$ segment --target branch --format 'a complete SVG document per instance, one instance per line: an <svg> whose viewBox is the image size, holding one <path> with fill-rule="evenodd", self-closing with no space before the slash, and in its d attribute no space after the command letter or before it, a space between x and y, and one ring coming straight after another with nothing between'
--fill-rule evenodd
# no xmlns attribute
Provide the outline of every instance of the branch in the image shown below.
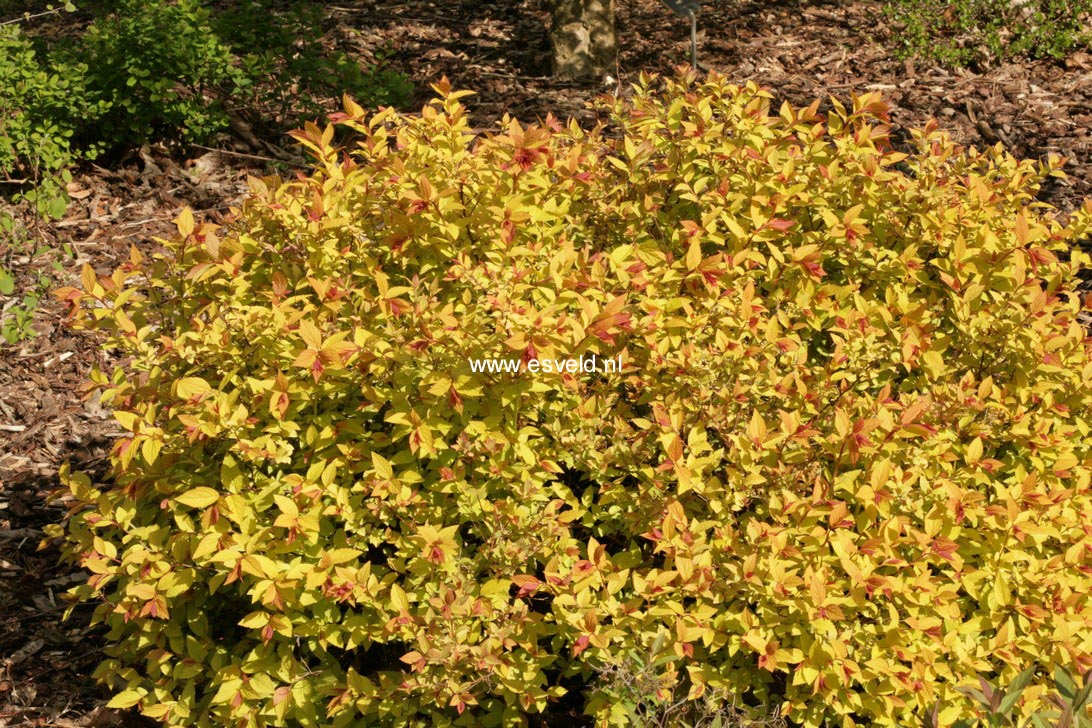
<svg viewBox="0 0 1092 728"><path fill-rule="evenodd" d="M50 15L58 14L66 9L63 7L59 7L33 14L25 13L22 17L0 22L0 27L19 23Z"/></svg>

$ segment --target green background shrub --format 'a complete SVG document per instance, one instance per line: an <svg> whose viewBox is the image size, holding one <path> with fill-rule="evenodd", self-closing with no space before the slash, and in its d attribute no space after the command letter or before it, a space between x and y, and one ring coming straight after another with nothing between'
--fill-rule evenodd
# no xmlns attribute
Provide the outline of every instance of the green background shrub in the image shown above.
<svg viewBox="0 0 1092 728"><path fill-rule="evenodd" d="M412 89L405 75L386 67L384 49L377 49L375 63L367 64L324 46L321 7L309 2L290 3L286 10L271 0L247 0L218 4L189 0L90 0L80 8L89 22L60 38L22 30L18 23L0 26L0 174L40 184L26 194L39 199L42 210L59 218L67 200L60 172L77 160L92 159L151 141L206 143L228 127L231 114L248 113L268 127L286 129L320 112L324 105L346 90L368 105L403 104Z"/></svg>
<svg viewBox="0 0 1092 728"><path fill-rule="evenodd" d="M293 135L317 160L311 177L256 180L235 224L224 230L182 214L164 255L133 258L109 277L85 268L80 286L59 290L78 326L101 332L127 363L92 378L127 433L112 450L112 485L98 491L83 474L62 473L75 500L65 532L66 553L92 574L75 592L109 628L107 658L96 673L117 691L112 706L134 706L169 725L525 725L536 712L564 722L583 710L600 724L624 726L651 707L730 694L757 718L779 708L794 725L912 725L939 700L939 726L973 714L979 673L1007 685L1028 665L1082 669L1092 664L1092 534L1092 357L1072 285L1088 258L1070 244L1092 230L1092 203L1063 224L1033 195L1059 164L1017 161L1000 149L959 149L934 124L915 133L912 155L890 148L885 104L871 93L832 110L771 108L769 92L684 75L659 91L645 78L631 100L612 100L610 127L504 122L496 135L474 141L460 97L445 84L418 118L347 105L336 121L360 140L341 150L332 127L309 126ZM560 358L622 355L623 372L555 375L473 372L469 357ZM1020 695L1020 715L1041 706L1050 684L1043 669ZM634 702L633 683L657 685L645 702Z"/></svg>
<svg viewBox="0 0 1092 728"><path fill-rule="evenodd" d="M899 24L897 34L903 55L912 54L954 65L963 65L991 60L1005 61L1020 57L1061 59L1077 47L1088 47L1092 40L1092 0L901 0L886 0L885 8L888 19Z"/></svg>
<svg viewBox="0 0 1092 728"><path fill-rule="evenodd" d="M88 69L88 85L109 103L96 125L107 124L109 139L95 139L120 146L180 135L184 138L202 141L227 126L228 120L219 99L238 83L239 76L230 47L214 34L210 22L210 13L198 0L178 0L174 2L138 0L120 0L109 4L111 11L96 19L83 37L79 51L93 60Z"/></svg>

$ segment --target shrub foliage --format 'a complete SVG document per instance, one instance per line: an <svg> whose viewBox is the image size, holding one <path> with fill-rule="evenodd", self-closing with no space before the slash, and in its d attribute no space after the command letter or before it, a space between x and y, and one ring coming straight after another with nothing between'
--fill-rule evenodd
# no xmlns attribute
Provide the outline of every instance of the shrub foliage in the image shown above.
<svg viewBox="0 0 1092 728"><path fill-rule="evenodd" d="M1092 0L889 0L885 0L885 15L898 26L895 30L899 51L904 55L917 55L951 65L964 65L1013 60L1020 57L1059 59L1078 49L1092 46L1089 24L1092 19Z"/></svg>
<svg viewBox="0 0 1092 728"><path fill-rule="evenodd" d="M312 3L263 0L215 3L192 0L87 0L89 26L50 38L50 33L25 31L13 21L0 24L0 176L13 176L40 184L27 192L42 211L60 218L67 202L65 168L75 162L152 141L204 143L228 128L231 116L243 112L284 129L302 122L300 114L316 114L345 90L366 105L403 104L412 88L405 76L386 67L384 49L375 49L376 63L367 64L325 44L322 8Z"/></svg>
<svg viewBox="0 0 1092 728"><path fill-rule="evenodd" d="M317 160L310 177L252 180L252 195L226 229L182 215L164 254L133 258L109 277L85 268L81 286L61 290L77 325L104 333L123 363L92 378L127 433L112 451L112 484L99 491L84 474L63 473L74 500L66 531L67 553L92 574L76 592L109 627L109 657L97 673L118 691L113 701L173 725L525 725L529 714L592 714L601 725L626 725L633 708L604 677L639 673L660 705L727 693L747 705L780 708L795 725L905 725L940 701L939 726L974 713L974 700L959 690L992 675L1006 684L1029 665L1092 666L1092 437L1092 353L1071 287L1086 258L1069 246L1092 229L1092 203L1063 224L1033 195L1061 163L1017 161L999 149L960 149L932 125L915 133L909 154L891 148L884 103L871 93L846 106L772 109L768 91L683 75L665 84L643 78L631 99L604 99L611 120L588 130L552 120L531 128L506 118L497 134L475 139L460 98L444 81L420 116L365 112L351 100L325 129L310 124L294 135ZM622 355L622 372L545 374L473 372L469 357L561 357ZM1021 695L1018 711L1037 708L1049 685L1036 678Z"/></svg>

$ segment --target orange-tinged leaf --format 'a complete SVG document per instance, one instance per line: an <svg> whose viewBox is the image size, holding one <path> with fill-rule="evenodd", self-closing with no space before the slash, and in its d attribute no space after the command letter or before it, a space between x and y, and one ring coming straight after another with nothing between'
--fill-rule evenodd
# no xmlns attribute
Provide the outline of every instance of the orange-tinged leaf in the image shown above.
<svg viewBox="0 0 1092 728"><path fill-rule="evenodd" d="M512 581L519 589L517 597L522 598L536 591L543 586L542 582L534 576L526 575L517 575L512 577Z"/></svg>

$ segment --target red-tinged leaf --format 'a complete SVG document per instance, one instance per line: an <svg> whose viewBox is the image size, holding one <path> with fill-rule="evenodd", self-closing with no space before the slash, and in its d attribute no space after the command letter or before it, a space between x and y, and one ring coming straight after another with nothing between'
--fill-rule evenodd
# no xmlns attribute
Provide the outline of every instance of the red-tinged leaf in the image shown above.
<svg viewBox="0 0 1092 728"><path fill-rule="evenodd" d="M764 224L763 229L771 229L783 232L792 227L795 223L795 221L778 218L773 218Z"/></svg>
<svg viewBox="0 0 1092 728"><path fill-rule="evenodd" d="M1034 604L1023 604L1016 607L1017 611L1021 612L1026 617L1034 621L1040 621L1045 619L1050 616L1050 612L1042 607Z"/></svg>
<svg viewBox="0 0 1092 728"><path fill-rule="evenodd" d="M818 279L825 277L826 273L820 264L816 262L808 260L803 260L801 264L811 277Z"/></svg>
<svg viewBox="0 0 1092 728"><path fill-rule="evenodd" d="M325 364L343 363L354 353L359 349L352 343L341 341L329 343L322 348L320 355Z"/></svg>
<svg viewBox="0 0 1092 728"><path fill-rule="evenodd" d="M273 274L271 281L271 286L275 297L278 299L285 297L288 292L288 281L284 274L278 271Z"/></svg>
<svg viewBox="0 0 1092 728"><path fill-rule="evenodd" d="M274 706L276 706L284 702L288 697L291 691L291 686L279 686L274 692L272 701Z"/></svg>
<svg viewBox="0 0 1092 728"><path fill-rule="evenodd" d="M517 598L521 598L533 593L543 586L542 582L534 576L526 575L516 575L511 579L514 584L519 587Z"/></svg>
<svg viewBox="0 0 1092 728"><path fill-rule="evenodd" d="M271 409L276 415L278 419L283 419L289 407L290 399L287 393L281 392L273 396L274 397L271 404Z"/></svg>
<svg viewBox="0 0 1092 728"><path fill-rule="evenodd" d="M572 648L572 656L575 657L579 655L587 648L590 641L590 635L581 635L575 642Z"/></svg>
<svg viewBox="0 0 1092 728"><path fill-rule="evenodd" d="M948 561L953 561L954 556L958 550L959 545L950 539L943 537L939 537L934 539L931 545L932 551L941 557Z"/></svg>

